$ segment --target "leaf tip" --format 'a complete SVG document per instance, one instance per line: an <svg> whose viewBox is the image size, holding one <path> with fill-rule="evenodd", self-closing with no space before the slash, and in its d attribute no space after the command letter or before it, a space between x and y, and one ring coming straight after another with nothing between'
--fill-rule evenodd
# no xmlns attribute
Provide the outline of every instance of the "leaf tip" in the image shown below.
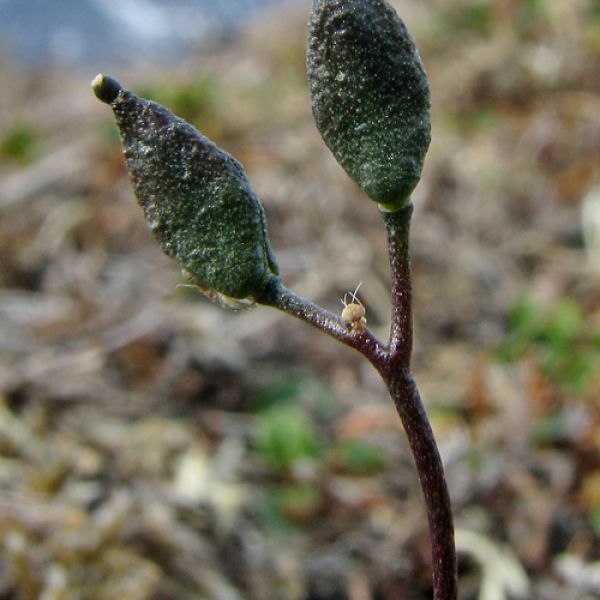
<svg viewBox="0 0 600 600"><path fill-rule="evenodd" d="M113 103L123 89L120 83L117 80L99 73L90 84L97 98L103 102L109 104Z"/></svg>

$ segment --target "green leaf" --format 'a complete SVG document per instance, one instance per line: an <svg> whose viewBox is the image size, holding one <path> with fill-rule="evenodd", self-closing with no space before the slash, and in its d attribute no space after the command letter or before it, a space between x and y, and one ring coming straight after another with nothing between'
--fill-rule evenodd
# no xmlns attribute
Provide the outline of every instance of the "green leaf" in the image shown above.
<svg viewBox="0 0 600 600"><path fill-rule="evenodd" d="M420 179L424 158L430 143L430 98L428 80L415 44L402 21L390 5L383 0L314 0L309 24L308 75L311 90L313 115L323 139L339 163L370 197L386 210L395 211L409 203L411 193Z"/></svg>
<svg viewBox="0 0 600 600"><path fill-rule="evenodd" d="M267 237L265 213L250 185L241 164L183 120L176 117L167 109L125 90L113 79L99 75L92 84L98 98L112 106L120 134L133 187L153 234L166 254L177 260L197 286L211 298L216 300L231 299L252 301L262 295L270 278L279 272Z"/></svg>

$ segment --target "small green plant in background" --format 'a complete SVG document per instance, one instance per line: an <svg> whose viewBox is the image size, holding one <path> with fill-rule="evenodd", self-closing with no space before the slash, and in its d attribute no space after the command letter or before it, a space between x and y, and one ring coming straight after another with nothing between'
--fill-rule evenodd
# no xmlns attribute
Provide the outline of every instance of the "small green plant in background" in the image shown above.
<svg viewBox="0 0 600 600"><path fill-rule="evenodd" d="M18 123L8 129L0 140L0 156L2 159L17 163L22 166L29 164L35 160L39 154L39 142L40 138L37 129L32 125L25 123Z"/></svg>
<svg viewBox="0 0 600 600"><path fill-rule="evenodd" d="M440 15L438 27L444 34L451 35L464 35L465 32L483 36L489 34L493 26L494 15L492 2L489 0L467 0L466 2L450 5L448 10Z"/></svg>
<svg viewBox="0 0 600 600"><path fill-rule="evenodd" d="M301 404L309 409L313 415L320 419L328 419L339 413L341 407L336 403L331 391L325 383L318 378L305 375L286 373L262 384L256 392L254 403L259 414L273 408Z"/></svg>
<svg viewBox="0 0 600 600"><path fill-rule="evenodd" d="M297 464L304 460L313 460L318 457L320 446L317 433L308 415L299 407L289 406L271 408L257 417L255 429L255 439L258 451L268 465L274 469L281 471L289 471Z"/></svg>
<svg viewBox="0 0 600 600"><path fill-rule="evenodd" d="M431 537L434 600L456 600L457 578L452 510L441 459L410 366L412 350L412 313L409 236L413 208L410 196L418 182L430 141L430 96L428 78L416 47L402 20L385 0L314 0L309 22L307 67L314 119L324 142L341 165L377 207L387 232L392 282L390 340L380 341L366 325L364 307L354 293L340 315L334 314L293 293L283 285L269 239L264 211L240 163L183 120L159 104L139 97L108 76L98 75L92 84L96 97L113 107L133 188L153 234L165 253L180 263L188 279L212 300L234 310L260 305L273 307L308 323L362 354L375 368L386 385L407 433L424 496ZM255 441L266 462L274 469L288 472L301 461L316 459L319 453L318 437L302 410L292 407L273 407L259 418ZM320 493L310 481L292 481L276 492L279 510L296 518L319 509ZM366 445L351 443L338 448L346 468L367 471L380 466ZM183 112L199 110L185 96L171 99Z"/></svg>
<svg viewBox="0 0 600 600"><path fill-rule="evenodd" d="M262 386L256 396L256 409L252 429L252 438L259 458L268 469L265 485L266 490L260 513L261 521L276 533L287 533L296 526L308 522L324 510L325 498L323 483L329 481L333 474L354 477L374 476L382 472L386 466L383 450L369 440L360 438L340 439L331 428L330 421L340 410L328 389L318 380L307 376L284 375Z"/></svg>
<svg viewBox="0 0 600 600"><path fill-rule="evenodd" d="M598 504L590 511L589 515L589 519L592 526L597 536L600 537L600 504Z"/></svg>
<svg viewBox="0 0 600 600"><path fill-rule="evenodd" d="M321 470L324 445L307 411L300 407L285 404L273 406L259 413L255 421L253 435L258 454L277 478L274 484L269 486L263 504L262 519L265 524L277 531L285 532L290 525L307 521L320 509L322 502L322 493L314 477L304 478L298 476L298 472L307 471L317 473Z"/></svg>
<svg viewBox="0 0 600 600"><path fill-rule="evenodd" d="M572 299L565 298L549 306L526 296L517 301L509 313L508 318L509 331L505 340L501 343L496 352L497 358L504 362L514 362L528 355L535 360L544 376L566 392L583 394L589 391L600 368L600 326L590 325L582 307Z"/></svg>
<svg viewBox="0 0 600 600"><path fill-rule="evenodd" d="M143 87L135 91L139 96L151 98L158 103L172 107L173 112L189 122L193 123L205 121L210 117L218 102L219 94L219 82L213 75L205 75L186 82L172 82Z"/></svg>
<svg viewBox="0 0 600 600"><path fill-rule="evenodd" d="M331 455L331 459L334 465L343 471L353 475L368 475L379 472L385 469L386 463L382 450L366 440L358 439L350 439L339 442L332 450Z"/></svg>

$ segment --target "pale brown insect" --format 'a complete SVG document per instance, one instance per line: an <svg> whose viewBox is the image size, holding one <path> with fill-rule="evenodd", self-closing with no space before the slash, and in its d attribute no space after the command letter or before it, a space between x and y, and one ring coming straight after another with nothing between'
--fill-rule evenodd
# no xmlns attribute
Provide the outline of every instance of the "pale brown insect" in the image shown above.
<svg viewBox="0 0 600 600"><path fill-rule="evenodd" d="M346 327L354 332L362 332L366 323L366 310L364 306L357 297L358 292L362 284L360 281L354 292L350 292L351 301L349 304L347 300L348 293L346 293L341 301L344 308L342 309L341 317Z"/></svg>

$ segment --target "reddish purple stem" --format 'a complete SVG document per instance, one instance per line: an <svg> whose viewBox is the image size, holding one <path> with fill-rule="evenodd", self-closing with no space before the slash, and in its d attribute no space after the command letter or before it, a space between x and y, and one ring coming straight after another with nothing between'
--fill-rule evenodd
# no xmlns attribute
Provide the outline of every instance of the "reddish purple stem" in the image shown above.
<svg viewBox="0 0 600 600"><path fill-rule="evenodd" d="M413 209L410 205L393 213L381 212L388 234L392 284L392 313L389 345L382 344L367 327L359 331L348 328L340 317L296 295L284 287L278 278L273 277L259 303L274 307L303 320L364 355L381 375L393 400L409 441L425 500L431 539L434 600L457 600L457 571L453 521L450 498L439 453L429 421L410 370L412 347L412 291L409 255L409 229Z"/></svg>

